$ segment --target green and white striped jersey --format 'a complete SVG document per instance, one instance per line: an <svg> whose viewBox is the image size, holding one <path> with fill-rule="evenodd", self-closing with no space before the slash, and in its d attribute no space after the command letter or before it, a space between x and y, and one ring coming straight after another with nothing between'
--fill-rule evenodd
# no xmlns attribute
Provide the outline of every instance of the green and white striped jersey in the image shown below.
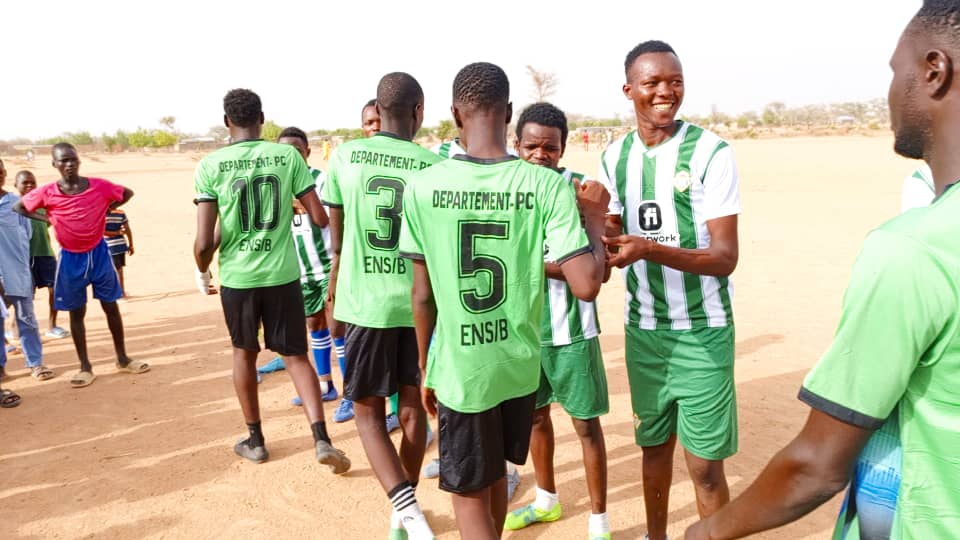
<svg viewBox="0 0 960 540"><path fill-rule="evenodd" d="M451 141L447 141L432 147L431 151L443 158L447 158L466 153L459 143L459 137Z"/></svg>
<svg viewBox="0 0 960 540"><path fill-rule="evenodd" d="M611 194L610 213L621 215L625 234L637 235L665 245L689 249L702 249L711 245L706 221L741 213L737 169L731 147L715 134L690 123L682 122L673 137L653 148L646 148L636 130L613 142L603 153L598 175ZM624 269L626 288L625 324L650 330L661 329L683 330L706 327L721 327L733 324L731 299L733 286L728 278L687 273L649 261L641 260Z"/></svg>
<svg viewBox="0 0 960 540"><path fill-rule="evenodd" d="M595 302L587 302L575 297L565 281L547 278L545 282L545 300L543 304L541 323L541 346L548 347L568 345L597 337L600 332ZM568 182L583 181L585 175L563 168L560 173ZM554 262L548 251L544 261Z"/></svg>
<svg viewBox="0 0 960 540"><path fill-rule="evenodd" d="M933 181L932 172L928 165L924 164L904 180L902 192L901 211L904 212L913 208L929 206L935 196L935 189Z"/></svg>
<svg viewBox="0 0 960 540"><path fill-rule="evenodd" d="M332 260L332 247L329 227L319 227L313 224L307 214L294 214L292 227L293 237L301 272L300 284L310 284L321 283L329 279ZM311 168L310 172L316 183L316 190L319 197L322 189L325 176L322 170Z"/></svg>
<svg viewBox="0 0 960 540"><path fill-rule="evenodd" d="M434 146L429 150L443 158L451 158L458 155L466 154L466 150L461 146L459 137L453 140L444 142ZM516 156L518 155L514 149L507 147L506 150L509 155Z"/></svg>

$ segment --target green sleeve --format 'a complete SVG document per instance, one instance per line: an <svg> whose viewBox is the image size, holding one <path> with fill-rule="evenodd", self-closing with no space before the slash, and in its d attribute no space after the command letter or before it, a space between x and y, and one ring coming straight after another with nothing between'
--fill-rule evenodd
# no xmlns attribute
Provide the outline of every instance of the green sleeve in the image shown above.
<svg viewBox="0 0 960 540"><path fill-rule="evenodd" d="M543 202L540 210L543 214L545 225L545 243L550 247L550 258L560 264L573 257L590 251L589 242L581 223L573 184L566 181L558 174L551 171L549 178L544 178L540 184L544 190L538 200Z"/></svg>
<svg viewBox="0 0 960 540"><path fill-rule="evenodd" d="M195 202L216 202L218 199L217 193L211 184L212 176L206 171L206 161L202 160L198 165L195 172L195 194L196 192Z"/></svg>
<svg viewBox="0 0 960 540"><path fill-rule="evenodd" d="M291 170L293 181L293 196L297 198L302 196L315 188L315 181L309 167L297 150L293 150L288 154L288 159L292 159L293 163Z"/></svg>
<svg viewBox="0 0 960 540"><path fill-rule="evenodd" d="M421 241L419 208L416 203L415 187L411 181L405 190L403 198L403 218L400 237L399 250L400 255L407 258L424 260L424 252Z"/></svg>
<svg viewBox="0 0 960 540"><path fill-rule="evenodd" d="M901 234L878 229L869 235L855 264L843 302L841 319L831 347L807 376L800 393L800 399L812 407L850 424L869 429L878 429L903 396L916 367L938 347L937 338L957 311L956 294L950 285L949 272L924 246Z"/></svg>
<svg viewBox="0 0 960 540"><path fill-rule="evenodd" d="M323 185L321 196L322 201L328 206L335 207L343 207L343 201L339 184L339 169L342 167L339 148L333 151L328 168L325 181Z"/></svg>

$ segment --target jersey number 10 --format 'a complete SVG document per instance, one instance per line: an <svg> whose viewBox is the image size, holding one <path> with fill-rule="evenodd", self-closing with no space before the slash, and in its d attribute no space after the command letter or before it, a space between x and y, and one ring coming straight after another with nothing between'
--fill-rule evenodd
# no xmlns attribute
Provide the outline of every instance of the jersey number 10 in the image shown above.
<svg viewBox="0 0 960 540"><path fill-rule="evenodd" d="M249 233L251 229L251 214L252 212L252 230L259 231L266 231L275 229L279 223L280 205L280 185L279 178L274 175L263 175L254 177L251 182L246 178L240 178L235 181L231 190L239 196L239 206L240 226L242 233ZM251 212L251 198L253 203ZM267 209L264 208L266 202Z"/></svg>

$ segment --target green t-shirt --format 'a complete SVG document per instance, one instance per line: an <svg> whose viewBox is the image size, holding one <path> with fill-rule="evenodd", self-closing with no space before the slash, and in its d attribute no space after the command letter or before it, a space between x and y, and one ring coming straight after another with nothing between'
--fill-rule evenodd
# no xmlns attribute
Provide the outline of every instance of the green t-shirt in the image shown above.
<svg viewBox="0 0 960 540"><path fill-rule="evenodd" d="M901 478L893 516L883 516L881 512L844 512L834 537L852 539L885 526L893 540L908 538L928 539L953 538L960 529L960 466L957 459L960 442L960 266L960 189L953 188L929 207L914 209L888 222L869 235L856 262L844 300L841 320L831 347L806 378L799 397L814 408L855 426L876 430L893 414L887 426L898 436L902 459L897 465ZM861 456L853 486L857 501L871 494L859 492L866 456Z"/></svg>
<svg viewBox="0 0 960 540"><path fill-rule="evenodd" d="M441 404L464 414L488 410L507 400L531 394L539 388L541 320L544 287L544 245L548 242L553 259L561 263L590 249L586 234L581 226L573 186L553 170L514 158L482 161L460 156L441 162L413 177L405 195L404 227L401 236L401 252L408 258L424 260L428 269L438 313L434 339L430 348L425 385L435 390Z"/></svg>
<svg viewBox="0 0 960 540"><path fill-rule="evenodd" d="M51 245L48 230L49 224L36 220L31 220L32 234L30 241L30 257L47 256L55 256L54 252ZM37 213L46 215L46 211L38 208Z"/></svg>
<svg viewBox="0 0 960 540"><path fill-rule="evenodd" d="M314 180L305 161L293 146L258 140L236 142L209 154L198 164L195 175L196 202L217 202L222 237L219 260L221 285L241 289L276 286L299 280L300 270L291 232L293 216L291 200L314 189Z"/></svg>
<svg viewBox="0 0 960 540"><path fill-rule="evenodd" d="M327 206L343 208L343 235L336 287L335 319L357 325L372 328L413 327L413 320L410 297L412 274L409 262L400 257L398 251L405 189L409 189L408 177L442 159L421 146L381 131L370 138L353 140L338 147L331 158L322 192L322 199Z"/></svg>

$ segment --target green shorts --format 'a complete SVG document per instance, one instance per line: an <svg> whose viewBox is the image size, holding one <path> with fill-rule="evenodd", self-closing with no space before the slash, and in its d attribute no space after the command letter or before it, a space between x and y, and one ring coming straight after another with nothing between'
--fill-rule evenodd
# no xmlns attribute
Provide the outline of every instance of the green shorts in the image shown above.
<svg viewBox="0 0 960 540"><path fill-rule="evenodd" d="M305 316L311 316L322 312L324 308L328 285L328 280L325 279L319 282L315 282L301 283L301 287L304 299L304 310Z"/></svg>
<svg viewBox="0 0 960 540"><path fill-rule="evenodd" d="M608 390L606 376L598 336L591 339L563 346L541 347L541 369L540 384L536 398L536 409L542 408L553 402L559 403L570 416L577 419L588 420L606 414L609 410Z"/></svg>
<svg viewBox="0 0 960 540"><path fill-rule="evenodd" d="M736 454L738 447L737 413L734 378L734 348L735 332L733 327L707 328L688 330L645 330L627 326L625 357L633 407L636 443L640 446L655 446L665 443L675 432L683 447L696 456L709 460L721 460Z"/></svg>

